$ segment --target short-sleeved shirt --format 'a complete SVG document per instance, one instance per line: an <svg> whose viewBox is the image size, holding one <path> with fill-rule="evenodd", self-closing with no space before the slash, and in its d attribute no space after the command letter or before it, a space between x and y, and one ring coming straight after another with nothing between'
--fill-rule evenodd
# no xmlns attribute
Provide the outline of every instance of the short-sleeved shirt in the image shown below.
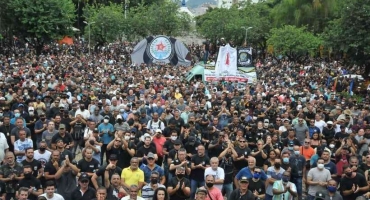
<svg viewBox="0 0 370 200"><path fill-rule="evenodd" d="M205 156L201 157L198 155L194 155L191 160L191 163L195 164L193 165L195 166L201 164L202 164L204 168L205 166L210 164L210 160L208 156L204 155ZM205 169L197 168L196 169L192 169L191 174L191 179L194 180L201 182L205 181L204 176Z"/></svg>
<svg viewBox="0 0 370 200"><path fill-rule="evenodd" d="M14 142L14 150L17 151L24 151L28 148L33 148L33 141L31 139L27 138L26 137L24 141L22 141L19 139ZM22 156L16 156L16 160L19 164L20 163L24 160L25 160L26 156L24 155L20 155Z"/></svg>
<svg viewBox="0 0 370 200"><path fill-rule="evenodd" d="M38 172L40 168L41 169L42 167L41 162L35 159L34 159L30 162L29 162L26 160L24 160L21 162L22 166L27 166L27 165L31 166L33 172L33 176L36 177L38 176Z"/></svg>
<svg viewBox="0 0 370 200"><path fill-rule="evenodd" d="M148 184L144 186L142 190L142 197L145 199L152 199L154 194L155 190L154 191L150 184ZM158 188L167 188L163 185L158 183L157 189Z"/></svg>
<svg viewBox="0 0 370 200"><path fill-rule="evenodd" d="M110 169L108 172L109 176L109 180L111 180L112 175L116 173L120 175L122 174L122 168L121 168L117 166L113 169ZM102 165L96 173L97 177L102 176L102 180L106 180L105 179L105 171L107 167L107 165L104 165L103 167ZM105 185L104 181L103 181L103 185Z"/></svg>
<svg viewBox="0 0 370 200"><path fill-rule="evenodd" d="M34 187L35 192L36 191L42 188L40 180L36 179L38 178L33 177L30 179L25 179L25 178L19 181L18 190L21 187L25 187L27 188ZM31 193L28 197L29 200L37 200L37 196L36 196L32 194Z"/></svg>
<svg viewBox="0 0 370 200"><path fill-rule="evenodd" d="M144 179L146 183L150 183L150 179L151 175L152 172L158 172L159 174L159 181L163 175L164 177L164 171L161 167L156 164L155 165L154 169L152 171L148 166L144 164L139 168L144 172Z"/></svg>
<svg viewBox="0 0 370 200"><path fill-rule="evenodd" d="M349 178L345 176L346 177L341 178L340 184L340 188L341 192L352 189L353 185L358 185L359 188L367 186L367 182L364 176L358 173L355 174L357 175L353 178ZM360 196L361 196L367 192L358 191L357 193L352 193L352 194L347 196L342 196L346 199L355 199ZM343 195L343 193L341 194Z"/></svg>
<svg viewBox="0 0 370 200"><path fill-rule="evenodd" d="M96 198L96 192L94 188L90 187L88 189L83 195L82 192L81 192L79 187L77 188L73 191L71 196L71 200L90 200L94 198Z"/></svg>
<svg viewBox="0 0 370 200"><path fill-rule="evenodd" d="M144 172L140 169L138 169L134 171L129 167L128 167L122 170L122 172L121 177L127 185L137 185L141 182L144 183Z"/></svg>
<svg viewBox="0 0 370 200"><path fill-rule="evenodd" d="M211 175L216 178L215 179L215 180L220 179L225 180L225 176L224 169L220 167L217 168L217 170L213 170L212 167L209 167L205 169L204 176L205 178L207 175ZM220 190L222 191L223 184L215 184L214 187L216 187Z"/></svg>
<svg viewBox="0 0 370 200"><path fill-rule="evenodd" d="M1 197L5 192L6 194L6 186L4 182L2 181L0 181L0 193Z"/></svg>
<svg viewBox="0 0 370 200"><path fill-rule="evenodd" d="M312 178L312 181L317 182L326 182L331 179L331 176L330 171L324 168L323 170L319 170L316 166L316 168L311 168L308 173L307 176L307 178ZM309 185L308 190L308 194L312 196L315 196L316 192L319 191L326 190L326 188L319 185Z"/></svg>
<svg viewBox="0 0 370 200"><path fill-rule="evenodd" d="M64 137L63 138L60 134L56 134L52 137L51 142L52 144L56 144L57 140L62 139L64 143L64 144L69 145L72 141L73 143L73 139L72 137L69 133L65 133Z"/></svg>
<svg viewBox="0 0 370 200"><path fill-rule="evenodd" d="M16 163L15 162L15 166L12 168L8 165L2 165L0 168L0 175L1 175L5 178L9 177L11 174L15 174L18 178L23 172L23 168L20 164ZM5 183L6 187L6 192L9 193L15 193L16 191L17 186L18 182L17 180L12 180L14 181L9 181Z"/></svg>
<svg viewBox="0 0 370 200"><path fill-rule="evenodd" d="M288 190L287 192L277 195L273 195L273 199L284 200L293 200L294 198L290 193ZM283 191L285 186L281 180L277 181L275 181L273 185L273 189L275 189L279 191ZM288 182L287 184L293 192L297 192L297 189L295 184L291 182Z"/></svg>
<svg viewBox="0 0 370 200"><path fill-rule="evenodd" d="M24 127L21 129L16 126L17 127L14 127L11 131L11 136L15 136L15 140L18 140L19 138L19 131L21 130L25 130L26 132L26 136L27 138L31 137L31 132L29 128L25 127Z"/></svg>
<svg viewBox="0 0 370 200"><path fill-rule="evenodd" d="M275 167L273 166L272 166L267 169L267 178L272 178L276 180L281 180L282 178L282 176L285 171L281 166L279 170L280 171L275 171ZM268 185L266 189L266 194L268 194L272 196L273 194L273 189L272 191L273 185L269 184Z"/></svg>
<svg viewBox="0 0 370 200"><path fill-rule="evenodd" d="M170 195L170 200L181 200L188 199L189 197L188 195L187 197L181 189L179 189L172 195ZM177 185L179 181L177 177L174 177L169 181L168 186L169 187L176 188ZM186 178L184 178L180 180L180 188L182 188L182 185L185 184L185 187L189 187L190 189L190 181Z"/></svg>
<svg viewBox="0 0 370 200"><path fill-rule="evenodd" d="M249 180L248 190L252 191L256 191L260 194L265 194L266 191L264 190L266 189L265 186L265 182L263 180L259 179L256 181L252 180L254 179L252 178L247 179Z"/></svg>

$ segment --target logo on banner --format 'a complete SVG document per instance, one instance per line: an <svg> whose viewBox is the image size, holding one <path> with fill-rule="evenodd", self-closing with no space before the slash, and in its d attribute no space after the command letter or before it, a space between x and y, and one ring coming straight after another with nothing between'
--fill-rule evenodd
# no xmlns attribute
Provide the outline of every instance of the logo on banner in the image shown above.
<svg viewBox="0 0 370 200"><path fill-rule="evenodd" d="M171 59L173 55L173 48L170 39L164 36L159 36L155 38L152 41L148 46L148 51L147 51L150 57L155 60L160 60L158 61L164 60Z"/></svg>
<svg viewBox="0 0 370 200"><path fill-rule="evenodd" d="M250 48L239 48L238 51L238 66L241 67L243 66L244 67L248 66L252 64L252 53Z"/></svg>

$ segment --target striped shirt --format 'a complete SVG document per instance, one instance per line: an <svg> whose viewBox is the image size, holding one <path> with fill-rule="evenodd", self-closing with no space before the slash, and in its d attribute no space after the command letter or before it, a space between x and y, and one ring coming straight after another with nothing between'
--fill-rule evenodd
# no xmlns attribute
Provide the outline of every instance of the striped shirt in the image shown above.
<svg viewBox="0 0 370 200"><path fill-rule="evenodd" d="M155 190L151 187L151 184L148 184L144 186L142 190L142 197L146 200L152 200L154 193ZM165 186L159 183L158 184L158 188L163 187L161 188L166 188Z"/></svg>

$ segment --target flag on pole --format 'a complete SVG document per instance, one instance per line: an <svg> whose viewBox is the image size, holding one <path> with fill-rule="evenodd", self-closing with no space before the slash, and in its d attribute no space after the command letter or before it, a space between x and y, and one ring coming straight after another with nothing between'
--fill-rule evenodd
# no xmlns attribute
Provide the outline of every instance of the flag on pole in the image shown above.
<svg viewBox="0 0 370 200"><path fill-rule="evenodd" d="M336 91L337 83L337 82L339 78L339 76L337 76L334 82L334 84L332 88L333 91Z"/></svg>
<svg viewBox="0 0 370 200"><path fill-rule="evenodd" d="M237 73L237 51L234 47L233 49L228 43L226 46L222 47L220 47L217 60L215 67L215 72L217 77L218 77L222 74L227 75L236 75Z"/></svg>

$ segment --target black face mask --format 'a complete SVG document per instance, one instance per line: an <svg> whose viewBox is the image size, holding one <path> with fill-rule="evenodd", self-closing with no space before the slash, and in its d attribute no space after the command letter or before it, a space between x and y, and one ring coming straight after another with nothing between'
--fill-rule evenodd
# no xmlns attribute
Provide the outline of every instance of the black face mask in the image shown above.
<svg viewBox="0 0 370 200"><path fill-rule="evenodd" d="M281 167L281 163L275 163L274 166L277 170L278 169Z"/></svg>
<svg viewBox="0 0 370 200"><path fill-rule="evenodd" d="M352 176L352 172L347 172L344 174L348 177L351 177Z"/></svg>
<svg viewBox="0 0 370 200"><path fill-rule="evenodd" d="M47 118L44 117L39 118L43 121Z"/></svg>
<svg viewBox="0 0 370 200"><path fill-rule="evenodd" d="M158 179L157 178L153 178L150 180L152 184L157 184L158 183Z"/></svg>
<svg viewBox="0 0 370 200"><path fill-rule="evenodd" d="M214 183L206 183L206 186L209 188L213 187Z"/></svg>
<svg viewBox="0 0 370 200"><path fill-rule="evenodd" d="M80 110L84 110L85 108L81 106L80 109Z"/></svg>
<svg viewBox="0 0 370 200"><path fill-rule="evenodd" d="M32 173L25 173L24 175L25 179L30 179L32 177Z"/></svg>
<svg viewBox="0 0 370 200"><path fill-rule="evenodd" d="M177 178L180 179L184 178L185 174L177 174Z"/></svg>
<svg viewBox="0 0 370 200"><path fill-rule="evenodd" d="M122 123L123 120L121 119L117 119L117 123Z"/></svg>
<svg viewBox="0 0 370 200"><path fill-rule="evenodd" d="M242 118L240 119L244 121L245 119L245 117L240 117Z"/></svg>
<svg viewBox="0 0 370 200"><path fill-rule="evenodd" d="M46 149L47 148L41 147L40 146L39 151L44 152Z"/></svg>

